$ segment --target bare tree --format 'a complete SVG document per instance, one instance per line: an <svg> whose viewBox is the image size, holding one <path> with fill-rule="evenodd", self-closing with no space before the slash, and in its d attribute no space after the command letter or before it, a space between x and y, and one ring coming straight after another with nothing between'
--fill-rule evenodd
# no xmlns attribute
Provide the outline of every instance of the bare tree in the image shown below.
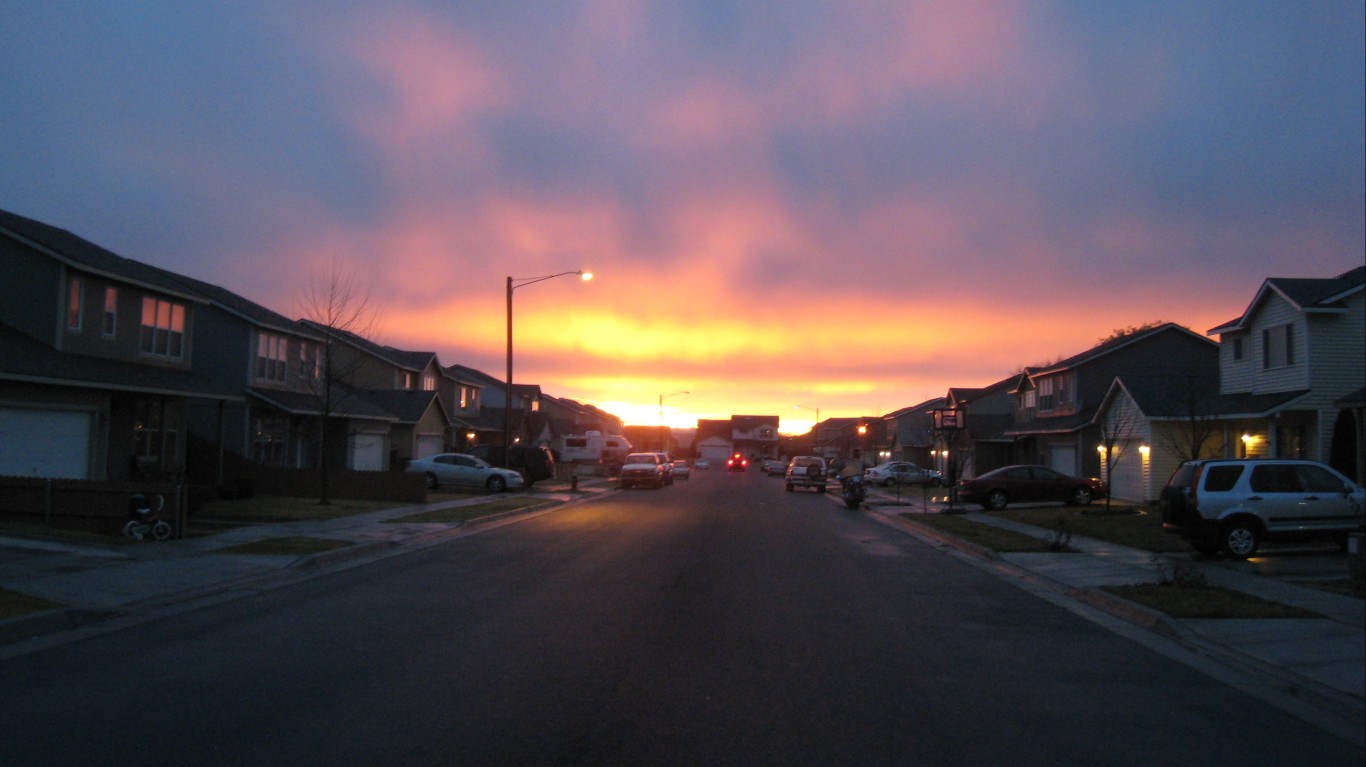
<svg viewBox="0 0 1366 767"><path fill-rule="evenodd" d="M1186 376L1178 381L1173 381L1168 390L1168 400L1163 408L1173 419L1181 422L1181 427L1162 430L1160 440L1163 448L1183 461L1192 460L1208 457L1207 450L1216 437L1222 433L1222 424L1217 416L1214 404L1217 397L1217 383L1206 377Z"/></svg>
<svg viewBox="0 0 1366 767"><path fill-rule="evenodd" d="M1116 467L1127 458L1130 452L1137 452L1138 444L1142 437L1143 416L1139 409L1129 397L1116 398L1098 424L1100 430L1101 448L1107 490L1105 502L1105 511L1108 515L1112 510L1113 485L1112 478Z"/></svg>
<svg viewBox="0 0 1366 767"><path fill-rule="evenodd" d="M371 303L368 289L362 290L358 284L353 270L333 258L324 273L315 273L310 277L308 291L302 300L304 319L312 322L321 333L323 338L312 373L306 376L317 403L318 425L316 437L320 476L320 505L330 504L330 468L334 458L331 454L333 441L328 439L328 426L336 427L334 420L344 402L355 394L347 382L352 380L360 363L358 356L340 354L339 349L348 335L368 340L377 333L378 315Z"/></svg>

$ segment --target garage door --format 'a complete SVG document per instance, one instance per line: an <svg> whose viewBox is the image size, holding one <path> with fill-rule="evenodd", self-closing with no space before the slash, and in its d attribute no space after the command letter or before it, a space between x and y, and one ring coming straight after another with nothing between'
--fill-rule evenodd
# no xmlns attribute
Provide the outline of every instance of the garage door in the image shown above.
<svg viewBox="0 0 1366 767"><path fill-rule="evenodd" d="M358 433L352 437L350 468L355 471L381 471L384 467L384 436L379 434Z"/></svg>
<svg viewBox="0 0 1366 767"><path fill-rule="evenodd" d="M1058 472L1069 475L1076 475L1080 473L1076 458L1076 447L1068 447L1052 446L1049 451L1049 467Z"/></svg>
<svg viewBox="0 0 1366 767"><path fill-rule="evenodd" d="M0 476L18 476L89 479L91 413L85 411L70 411L17 408L0 408Z"/></svg>

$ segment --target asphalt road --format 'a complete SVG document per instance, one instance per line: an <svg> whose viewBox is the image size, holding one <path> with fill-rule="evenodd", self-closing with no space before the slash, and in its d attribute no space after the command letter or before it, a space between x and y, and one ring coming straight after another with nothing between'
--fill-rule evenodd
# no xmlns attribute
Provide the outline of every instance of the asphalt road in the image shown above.
<svg viewBox="0 0 1366 767"><path fill-rule="evenodd" d="M943 765L1361 764L1363 752L1265 704L814 493L785 493L781 481L752 473L700 472L663 490L637 490L540 515L424 549L0 663L0 764L512 764L888 764Z"/></svg>

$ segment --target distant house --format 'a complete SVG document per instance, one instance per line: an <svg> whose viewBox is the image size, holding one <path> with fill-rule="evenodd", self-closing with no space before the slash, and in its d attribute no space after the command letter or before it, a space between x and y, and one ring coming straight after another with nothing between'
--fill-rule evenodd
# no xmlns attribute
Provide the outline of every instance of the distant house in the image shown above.
<svg viewBox="0 0 1366 767"><path fill-rule="evenodd" d="M1332 278L1268 278L1240 316L1208 331L1219 338L1219 413L1229 454L1234 457L1300 457L1326 461L1361 482L1366 472L1363 456L1363 382L1366 378L1366 293L1363 288L1366 267L1360 266Z"/></svg>
<svg viewBox="0 0 1366 767"><path fill-rule="evenodd" d="M1155 326L1117 335L1086 351L1050 365L1025 369L1013 393L1016 401L1013 422L1003 433L1014 440L1015 461L1045 465L1065 474L1084 476L1101 476L1100 427L1094 417L1116 378L1130 379L1158 374L1168 377L1208 376L1217 363L1218 347L1208 339L1172 322Z"/></svg>
<svg viewBox="0 0 1366 767"><path fill-rule="evenodd" d="M1157 500L1166 481L1183 461L1200 457L1215 457L1223 454L1226 437L1216 415L1219 397L1217 376L1211 375L1132 375L1114 379L1094 418L1097 429L1097 450L1101 461L1099 475L1111 482L1110 494L1116 498L1144 502Z"/></svg>
<svg viewBox="0 0 1366 767"><path fill-rule="evenodd" d="M71 233L9 212L0 211L0 378L0 475L105 480L182 479L187 473L187 409L194 403L217 409L243 402L242 386L219 383L202 372L204 358L227 352L243 355L243 349L218 349L199 334L200 320L210 301L158 269L117 255ZM221 445L221 434L214 434L214 445Z"/></svg>
<svg viewBox="0 0 1366 767"><path fill-rule="evenodd" d="M913 462L921 466L933 466L934 435L932 411L943 407L946 401L944 397L938 397L913 406L900 409L883 417L890 440L889 449L889 459Z"/></svg>
<svg viewBox="0 0 1366 767"><path fill-rule="evenodd" d="M735 451L731 421L716 419L699 419L694 437L693 452L696 457L722 463Z"/></svg>
<svg viewBox="0 0 1366 767"><path fill-rule="evenodd" d="M952 479L969 478L1017 462L1015 438L1006 432L1015 424L1015 393L1024 377L1017 374L982 388L950 387L941 409L955 412L957 416L956 429L940 429L935 432L932 451L935 459L931 466Z"/></svg>

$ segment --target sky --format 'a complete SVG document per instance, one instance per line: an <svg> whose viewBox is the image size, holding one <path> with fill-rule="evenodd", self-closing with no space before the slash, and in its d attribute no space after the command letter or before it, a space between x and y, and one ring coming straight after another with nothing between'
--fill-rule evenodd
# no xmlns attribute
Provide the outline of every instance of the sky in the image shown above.
<svg viewBox="0 0 1366 767"><path fill-rule="evenodd" d="M779 415L783 432L803 431L820 418L880 415L1086 350L1115 330L1164 319L1204 332L1241 314L1266 277L1332 277L1366 261L1366 3L1342 0L1126 2L1024 0L651 2L647 0L233 2L6 0L0 3L0 207L71 231L121 255L217 284L281 313L303 317L308 287L337 266L367 288L380 342L504 376L507 281L587 269L593 280L551 279L514 290L515 379L649 425L674 426L733 415Z"/></svg>

